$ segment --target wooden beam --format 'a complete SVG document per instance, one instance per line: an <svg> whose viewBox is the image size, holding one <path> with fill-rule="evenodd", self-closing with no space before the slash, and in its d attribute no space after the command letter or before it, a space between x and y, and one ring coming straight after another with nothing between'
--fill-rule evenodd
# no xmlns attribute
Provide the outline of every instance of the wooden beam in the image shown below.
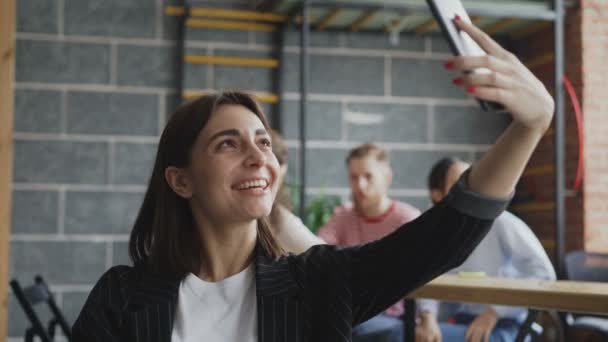
<svg viewBox="0 0 608 342"><path fill-rule="evenodd" d="M376 10L370 10L364 13L354 21L350 27L350 31L353 32L357 32L364 26L378 13L378 9L374 9Z"/></svg>
<svg viewBox="0 0 608 342"><path fill-rule="evenodd" d="M183 58L185 62L191 64L216 64L237 66L250 67L274 68L278 67L279 63L277 59L264 58L242 57L214 56L200 55L187 55Z"/></svg>
<svg viewBox="0 0 608 342"><path fill-rule="evenodd" d="M13 165L13 126L14 92L15 48L15 32L16 0L2 0L0 4L0 340L5 341L7 334L8 300L9 250L11 219L11 189Z"/></svg>
<svg viewBox="0 0 608 342"><path fill-rule="evenodd" d="M518 21L518 19L512 18L504 18L506 19L499 20L484 28L483 29L486 33L492 35L505 29Z"/></svg>
<svg viewBox="0 0 608 342"><path fill-rule="evenodd" d="M540 176L544 175L553 174L555 170L554 165L552 164L543 164L545 165L541 165L527 168L523 173L522 176Z"/></svg>
<svg viewBox="0 0 608 342"><path fill-rule="evenodd" d="M422 24L418 26L415 30L415 34L419 36L429 32L438 28L438 24L434 18L433 17L428 20ZM477 16L471 16L470 18L472 23L477 26L483 17Z"/></svg>
<svg viewBox="0 0 608 342"><path fill-rule="evenodd" d="M336 8L329 11L328 12L316 25L316 30L318 31L322 31L340 14L341 10L340 8Z"/></svg>
<svg viewBox="0 0 608 342"><path fill-rule="evenodd" d="M192 28L213 28L229 30L254 31L274 32L277 29L275 25L269 24L250 22L229 21L223 20L201 19L195 19L189 18L186 22L186 26Z"/></svg>
<svg viewBox="0 0 608 342"><path fill-rule="evenodd" d="M224 19L252 20L259 21L263 21L279 23L286 21L287 17L286 16L273 13L242 10L223 9L215 8L193 7L190 11L190 15L193 17L202 17ZM186 12L184 8L180 6L165 6L165 14L172 16L182 16L186 14Z"/></svg>
<svg viewBox="0 0 608 342"><path fill-rule="evenodd" d="M549 54L542 55L535 58L525 63L528 68L530 69L534 69L554 62L554 54L552 53L547 53Z"/></svg>
<svg viewBox="0 0 608 342"><path fill-rule="evenodd" d="M419 36L424 34L438 27L436 20L432 17L420 25L415 29L415 34Z"/></svg>
<svg viewBox="0 0 608 342"><path fill-rule="evenodd" d="M261 103L270 104L274 104L278 103L278 96L275 94L257 94L253 93L254 97ZM191 100L201 96L206 95L212 93L212 91L196 90L185 90L183 98L187 100Z"/></svg>
<svg viewBox="0 0 608 342"><path fill-rule="evenodd" d="M396 30L401 30L401 28L406 19L410 16L411 13L407 12L409 13L404 13L398 18L393 20L385 26L384 30L386 33L390 33Z"/></svg>
<svg viewBox="0 0 608 342"><path fill-rule="evenodd" d="M548 28L552 26L552 22L542 21L544 22L537 22L526 26L510 34L510 37L514 39L520 39L537 32L544 29Z"/></svg>

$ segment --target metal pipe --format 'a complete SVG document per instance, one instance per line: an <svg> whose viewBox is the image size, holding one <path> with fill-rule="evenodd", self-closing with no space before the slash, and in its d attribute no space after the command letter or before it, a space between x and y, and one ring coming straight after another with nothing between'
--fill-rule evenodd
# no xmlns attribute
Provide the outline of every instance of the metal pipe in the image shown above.
<svg viewBox="0 0 608 342"><path fill-rule="evenodd" d="M565 209L565 145L564 90L563 86L564 70L564 5L563 0L554 0L554 10L556 14L554 26L555 60L554 64L555 70L555 104L556 108L555 119L555 195L556 244L555 255L555 261L557 274L559 279L564 279L565 225L566 214Z"/></svg>
<svg viewBox="0 0 608 342"><path fill-rule="evenodd" d="M273 105L271 122L273 127L279 132L282 132L283 125L281 112L282 106L282 94L283 80L282 76L284 69L284 62L283 58L284 54L285 34L289 23L283 23L280 27L274 34L275 40L275 54L274 58L279 61L278 67L274 69L272 79L274 92L277 96L277 102Z"/></svg>
<svg viewBox="0 0 608 342"><path fill-rule="evenodd" d="M184 58L186 21L189 16L190 12L190 7L186 0L181 0L180 4L185 10L185 14L177 17L178 21L177 43L175 67L176 86L177 92L177 97L175 103L178 105L183 102L184 88L184 68L185 62Z"/></svg>
<svg viewBox="0 0 608 342"><path fill-rule="evenodd" d="M487 3L470 3L466 5L467 12L471 15L499 18L507 18L512 17L524 19L544 20L551 21L555 19L555 12L547 6L532 4L496 4L488 1ZM309 1L309 5L318 8L337 7L345 9L357 9L372 10L377 8L378 4L366 3L355 3L342 0L335 0L331 1L325 0L317 0ZM405 10L420 13L428 13L428 6L425 2L421 2L416 0L410 0L408 1L401 0L393 2L385 3L382 6L383 10L392 12Z"/></svg>
<svg viewBox="0 0 608 342"><path fill-rule="evenodd" d="M309 0L302 0L302 18L300 46L300 116L299 120L300 144L299 148L300 172L300 192L299 215L303 216L305 212L306 188L306 123L308 88L308 79L309 65L308 50L310 25L309 20Z"/></svg>

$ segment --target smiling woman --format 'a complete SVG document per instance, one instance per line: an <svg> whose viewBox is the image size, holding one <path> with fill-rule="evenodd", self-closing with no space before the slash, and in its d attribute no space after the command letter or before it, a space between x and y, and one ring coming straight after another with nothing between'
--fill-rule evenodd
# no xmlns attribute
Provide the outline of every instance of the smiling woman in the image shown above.
<svg viewBox="0 0 608 342"><path fill-rule="evenodd" d="M211 280L225 278L220 265L204 265L203 261L214 260L213 256L204 258L201 251L231 255L235 264L244 264L239 258L250 258L246 251L254 247L257 235L262 248L271 256L276 258L284 254L264 218L270 211L277 188L278 163L271 149L267 121L260 108L253 98L246 94L234 92L202 97L179 108L169 121L159 143L159 147L148 190L131 234L130 245L130 255L135 263L147 259L155 271L182 274L193 272ZM244 229L238 226L252 217L257 218ZM234 274L239 271L226 268L225 272Z"/></svg>
<svg viewBox="0 0 608 342"><path fill-rule="evenodd" d="M286 254L264 220L271 210L279 183L280 173L265 116L251 96L236 92L204 96L182 106L170 119L161 137L151 180L131 235L130 253L135 265L114 267L104 274L93 289L73 328L73 341L219 341L226 342L315 341L352 341L352 328L383 311L400 298L439 275L461 264L486 234L493 221L503 210L532 152L552 119L553 101L541 83L516 59L474 26L458 22L460 29L470 34L489 54L489 58L459 57L445 65L461 73L472 68L486 67L498 75L492 78L465 78L463 85L478 98L502 103L512 114L513 122L487 153L463 175L445 198L416 219L400 227L393 233L372 243L346 248L317 244L300 255Z"/></svg>

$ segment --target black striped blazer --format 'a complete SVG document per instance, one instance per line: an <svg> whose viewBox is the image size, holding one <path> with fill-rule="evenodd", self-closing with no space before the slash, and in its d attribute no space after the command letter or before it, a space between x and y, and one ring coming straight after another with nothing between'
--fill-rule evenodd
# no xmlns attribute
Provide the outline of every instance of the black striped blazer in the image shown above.
<svg viewBox="0 0 608 342"><path fill-rule="evenodd" d="M323 341L334 342L351 341L351 327L378 314L411 291L450 269L462 263L487 232L493 220L506 206L506 201L483 198L467 190L462 180L451 192L446 199L419 217L381 240L360 246L345 248L326 245L315 246L299 256L292 255L276 260L269 259L260 247L256 249L256 281L259 342L318 342ZM73 341L80 342L104 341L170 342L173 320L175 314L180 278L150 272L145 265L139 264L134 267L118 266L107 271L93 289L73 328Z"/></svg>

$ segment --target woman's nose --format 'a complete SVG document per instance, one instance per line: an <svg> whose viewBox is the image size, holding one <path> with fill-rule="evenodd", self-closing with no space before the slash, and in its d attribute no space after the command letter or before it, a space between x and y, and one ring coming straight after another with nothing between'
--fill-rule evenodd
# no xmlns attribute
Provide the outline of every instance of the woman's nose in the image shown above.
<svg viewBox="0 0 608 342"><path fill-rule="evenodd" d="M248 149L248 153L246 161L247 166L252 167L252 166L259 167L260 167L266 164L267 160L267 158L266 154L262 151L260 149L257 145L251 145Z"/></svg>

